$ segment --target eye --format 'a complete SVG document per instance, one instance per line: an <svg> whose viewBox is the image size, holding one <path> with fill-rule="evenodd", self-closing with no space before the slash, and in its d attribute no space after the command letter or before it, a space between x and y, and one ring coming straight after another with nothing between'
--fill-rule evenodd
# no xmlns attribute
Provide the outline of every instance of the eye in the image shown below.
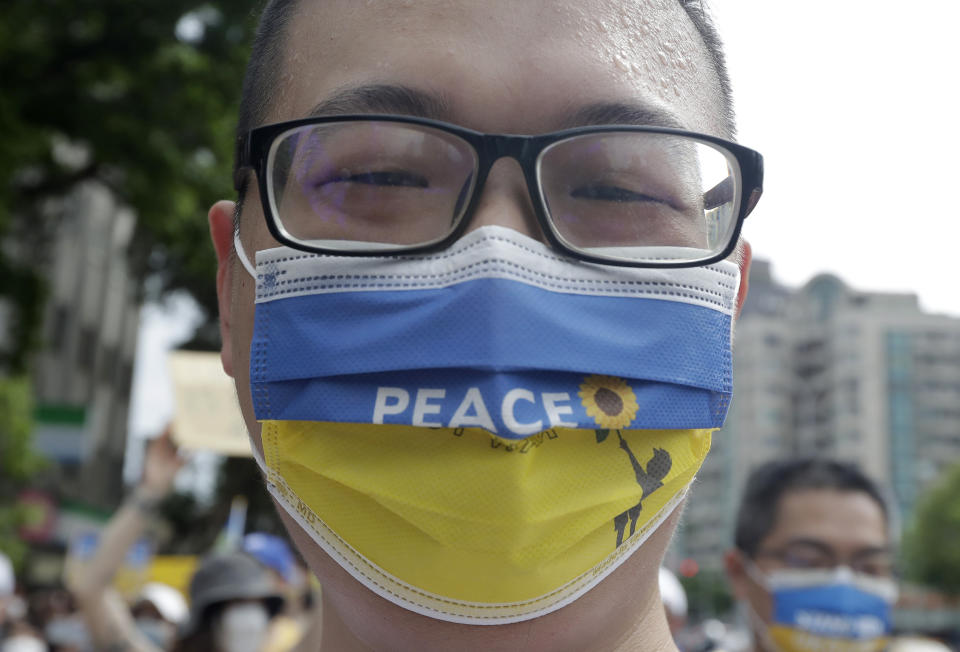
<svg viewBox="0 0 960 652"><path fill-rule="evenodd" d="M353 173L349 170L341 170L339 174L323 181L320 185L330 183L347 182L374 186L424 188L429 187L429 182L425 177L411 172L401 171L373 171Z"/></svg>
<svg viewBox="0 0 960 652"><path fill-rule="evenodd" d="M785 565L792 568L828 568L834 565L833 560L820 555L798 552L786 551L782 559Z"/></svg>
<svg viewBox="0 0 960 652"><path fill-rule="evenodd" d="M896 571L895 565L893 560L889 558L878 557L867 559L854 561L851 565L855 571L869 575L884 577L894 575Z"/></svg>
<svg viewBox="0 0 960 652"><path fill-rule="evenodd" d="M577 188L571 191L571 196L578 199L582 199L615 202L650 202L662 204L670 204L665 200L642 193L635 192L618 186L599 184L594 184Z"/></svg>

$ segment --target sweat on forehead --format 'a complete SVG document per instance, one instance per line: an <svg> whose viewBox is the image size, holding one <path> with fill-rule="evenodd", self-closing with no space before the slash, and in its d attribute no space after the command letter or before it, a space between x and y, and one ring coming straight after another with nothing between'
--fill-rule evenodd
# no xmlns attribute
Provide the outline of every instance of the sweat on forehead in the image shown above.
<svg viewBox="0 0 960 652"><path fill-rule="evenodd" d="M564 70L563 43L576 39L592 48L597 57L607 62L610 75L633 79L637 93L669 101L696 94L705 96L703 115L688 127L730 137L734 132L729 85L719 39L700 2L692 0L577 2L533 2L499 7L503 3L412 2L338 3L333 0L271 0L263 11L244 82L237 132L242 135L258 124L298 117L325 97L300 98L303 106L293 107L295 92L304 90L306 76L342 77L340 86L362 83L390 83L392 79L354 79L357 49L351 50L348 59L336 60L337 53L349 48L351 42L335 43L339 35L357 34L348 28L352 21L365 25L370 42L378 41L375 31L379 20L388 33L398 33L402 42L437 51L450 27L470 25L470 31L479 32L492 25L504 40L517 39L532 46L522 59L507 58L508 72L519 67L529 70L534 80L548 80ZM488 52L452 39L445 52L452 60L459 53L466 67L489 60L504 44L490 43ZM378 72L386 76L390 57L379 56L367 69L367 75ZM470 87L469 70L452 70L453 83ZM404 15L430 4L421 17L403 23ZM426 79L435 88L442 79L435 71L423 71ZM338 28L325 24L336 9ZM522 7L529 20L519 20L517 8ZM320 60L312 59L310 51L324 52ZM533 47L536 36L543 39L542 46ZM571 89L585 86L571 82ZM567 39L556 38L563 30Z"/></svg>

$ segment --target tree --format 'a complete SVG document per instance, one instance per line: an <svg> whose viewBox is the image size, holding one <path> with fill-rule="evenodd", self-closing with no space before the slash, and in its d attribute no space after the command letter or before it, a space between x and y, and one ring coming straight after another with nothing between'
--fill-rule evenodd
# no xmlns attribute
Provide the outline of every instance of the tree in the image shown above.
<svg viewBox="0 0 960 652"><path fill-rule="evenodd" d="M23 515L15 503L16 494L43 465L43 461L30 447L32 423L32 404L29 384L25 378L0 379L0 549L18 565L26 550L26 545L18 538L17 533Z"/></svg>
<svg viewBox="0 0 960 652"><path fill-rule="evenodd" d="M728 614L735 604L729 590L728 584L723 573L719 571L705 569L690 577L679 576L679 578L688 598L690 619L696 622L707 618L722 616Z"/></svg>
<svg viewBox="0 0 960 652"><path fill-rule="evenodd" d="M232 196L231 172L236 110L248 46L254 25L250 3L202 3L198 0L168 0L148 5L124 0L5 0L0 15L0 134L0 242L0 296L12 309L12 325L0 366L17 371L25 369L37 344L44 285L38 263L48 256L49 243L72 191L81 183L95 181L108 187L139 215L131 262L141 280L152 277L158 290L187 289L212 316L215 304L213 255L208 243L205 211L215 199Z"/></svg>
<svg viewBox="0 0 960 652"><path fill-rule="evenodd" d="M170 529L170 538L161 549L164 554L193 554L210 550L227 522L232 499L237 495L247 498L246 532L261 531L282 535L285 531L267 491L256 463L251 458L227 457L219 467L213 501L208 505L200 504L194 495L176 492L167 497L160 506L160 513Z"/></svg>
<svg viewBox="0 0 960 652"><path fill-rule="evenodd" d="M942 473L940 481L922 497L911 528L905 538L904 547L905 566L909 577L918 582L951 594L960 595L960 538L960 462Z"/></svg>

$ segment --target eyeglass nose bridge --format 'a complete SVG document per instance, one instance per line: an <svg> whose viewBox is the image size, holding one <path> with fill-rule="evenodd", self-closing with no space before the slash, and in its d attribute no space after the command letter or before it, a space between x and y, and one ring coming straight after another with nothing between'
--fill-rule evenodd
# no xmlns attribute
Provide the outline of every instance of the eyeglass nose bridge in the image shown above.
<svg viewBox="0 0 960 652"><path fill-rule="evenodd" d="M473 190L472 200L461 224L461 229L466 229L469 223L473 221L476 206L484 190L487 179L494 165L502 158L513 158L521 169L528 195L534 212L534 216L547 240L553 243L554 239L540 199L535 170L535 160L543 146L537 136L502 134L481 134L474 144L479 156L476 185Z"/></svg>
<svg viewBox="0 0 960 652"><path fill-rule="evenodd" d="M490 166L501 158L507 157L513 158L522 164L529 159L532 152L533 137L528 136L504 134L486 134L482 136L483 144L483 154Z"/></svg>
<svg viewBox="0 0 960 652"><path fill-rule="evenodd" d="M480 158L479 162L478 181L484 182L494 164L503 158L512 158L517 162L521 169L531 194L536 194L536 183L534 172L534 162L541 148L536 136L513 135L507 134L482 134L477 148ZM478 186L476 192L482 191L482 187Z"/></svg>

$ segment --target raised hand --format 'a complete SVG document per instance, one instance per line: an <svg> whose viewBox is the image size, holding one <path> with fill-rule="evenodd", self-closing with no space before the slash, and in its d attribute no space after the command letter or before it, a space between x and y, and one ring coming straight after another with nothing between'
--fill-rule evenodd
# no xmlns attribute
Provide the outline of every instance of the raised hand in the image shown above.
<svg viewBox="0 0 960 652"><path fill-rule="evenodd" d="M186 461L179 453L177 446L172 439L169 425L162 434L149 442L146 451L141 486L153 494L159 496L165 495L170 491L175 477Z"/></svg>

